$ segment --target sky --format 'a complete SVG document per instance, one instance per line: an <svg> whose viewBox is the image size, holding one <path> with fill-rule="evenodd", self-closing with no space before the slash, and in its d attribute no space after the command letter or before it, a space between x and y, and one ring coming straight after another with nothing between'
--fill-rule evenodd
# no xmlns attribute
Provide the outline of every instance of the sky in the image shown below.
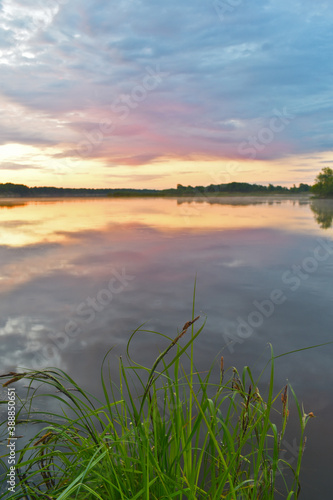
<svg viewBox="0 0 333 500"><path fill-rule="evenodd" d="M0 0L0 182L22 183L29 186L166 188L178 185L205 185L232 182L270 183L289 186L303 182L310 183L324 166L332 166L333 120L332 28L333 14L331 0L190 0L162 2L155 0Z"/></svg>

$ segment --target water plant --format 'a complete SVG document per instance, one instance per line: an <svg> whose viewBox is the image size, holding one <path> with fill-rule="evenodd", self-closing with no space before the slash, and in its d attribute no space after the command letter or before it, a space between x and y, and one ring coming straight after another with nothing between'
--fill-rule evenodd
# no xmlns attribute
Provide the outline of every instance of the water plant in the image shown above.
<svg viewBox="0 0 333 500"><path fill-rule="evenodd" d="M25 499L95 499L130 500L259 499L274 499L280 493L282 498L293 499L298 497L300 489L299 477L303 450L305 425L312 414L305 414L291 386L282 388L277 394L273 394L274 370L274 356L271 350L269 385L264 387L265 398L259 390L260 378L255 380L249 367L245 366L240 373L235 367L225 370L223 357L219 359L218 377L214 364L204 373L197 372L194 362L194 341L204 328L204 323L195 331L199 316L195 318L193 305L192 319L188 321L174 339L167 337L169 344L149 368L134 362L130 355L131 340L143 327L133 333L127 347L128 364L119 359L119 378L117 384L106 373L108 353L105 357L101 371L101 383L104 397L102 401L87 393L67 374L59 369L31 370L20 373L9 373L1 376L4 387L10 387L24 380L28 385L25 397L18 400L16 419L16 434L21 426L37 424L40 428L17 453L15 493L3 492L0 498ZM296 402L300 425L300 445L296 463L288 463L283 457L283 441L289 414L289 393ZM57 410L36 410L36 399L46 398L57 403ZM2 441L8 439L7 422L2 422ZM185 369L180 361L185 355L189 368ZM6 468L6 455L1 456L2 467ZM280 424L274 423L278 414Z"/></svg>

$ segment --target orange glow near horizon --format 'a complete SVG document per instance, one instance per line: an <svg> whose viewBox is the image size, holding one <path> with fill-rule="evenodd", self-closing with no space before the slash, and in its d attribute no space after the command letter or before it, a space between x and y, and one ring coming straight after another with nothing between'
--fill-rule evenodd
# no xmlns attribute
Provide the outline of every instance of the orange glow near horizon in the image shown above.
<svg viewBox="0 0 333 500"><path fill-rule="evenodd" d="M281 228L281 220L288 221L288 228L293 231L303 230L314 224L312 215L307 206L297 205L295 210L295 201L287 201L270 205L269 211L263 209L263 199L249 201L230 197L215 204L204 202L178 203L176 199L157 198L153 199L134 198L106 199L86 199L33 200L21 201L7 200L0 205L0 223L2 240L11 246L19 246L54 242L71 243L75 234L90 230L118 232L124 235L139 227L152 227L161 232L184 231L194 231L229 230L247 228Z"/></svg>
<svg viewBox="0 0 333 500"><path fill-rule="evenodd" d="M297 185L302 182L312 184L316 176L329 158L329 153L317 154L315 160L304 155L292 156L283 160L266 161L237 159L214 159L195 157L188 159L165 158L160 160L140 165L113 165L105 160L97 159L81 159L75 156L61 159L62 151L61 147L46 147L42 148L19 144L8 144L0 147L1 183L11 182L31 186L47 186L81 188L143 188L160 189L176 187L177 183L194 186L199 185L219 184L233 182L244 182L262 184L277 184L285 186Z"/></svg>

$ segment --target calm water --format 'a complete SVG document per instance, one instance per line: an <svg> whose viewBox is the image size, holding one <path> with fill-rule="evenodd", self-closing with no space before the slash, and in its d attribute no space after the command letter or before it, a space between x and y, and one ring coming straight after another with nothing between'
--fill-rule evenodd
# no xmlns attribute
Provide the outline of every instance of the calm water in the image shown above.
<svg viewBox="0 0 333 500"><path fill-rule="evenodd" d="M226 365L241 368L248 363L258 375L269 357L268 342L273 344L275 355L332 340L333 308L333 231L332 227L333 203L321 201L230 198L230 199L178 203L175 199L32 200L26 201L0 200L0 279L1 299L0 304L1 370L6 371L24 367L57 366L67 371L91 392L98 386L100 364L107 349L117 345L110 359L116 369L118 355L123 353L131 332L145 321L147 329L160 331L173 337L191 315L194 280L197 275L196 313L207 317L206 327L196 345L196 364L203 370L210 366L217 354L224 355ZM277 389L290 381L307 413L313 411L317 417L309 422L306 433L308 438L303 462L302 499L331 499L333 386L332 345L279 358L276 362ZM132 354L141 362L150 363L165 344L151 335L143 334L133 342ZM285 456L292 462L294 444L300 440L293 419L293 406Z"/></svg>

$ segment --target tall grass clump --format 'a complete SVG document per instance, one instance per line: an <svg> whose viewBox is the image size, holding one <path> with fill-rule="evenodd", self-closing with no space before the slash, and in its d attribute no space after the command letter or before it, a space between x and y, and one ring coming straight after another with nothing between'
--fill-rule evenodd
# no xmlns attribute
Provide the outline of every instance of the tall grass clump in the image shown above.
<svg viewBox="0 0 333 500"><path fill-rule="evenodd" d="M127 347L128 364L119 359L119 378L116 385L105 372L107 356L104 360L101 371L103 402L85 392L69 375L57 368L2 375L3 386L11 386L23 380L28 384L26 396L17 401L16 434L21 426L38 424L40 430L18 451L16 468L17 482L14 493L3 492L0 498L25 499L72 499L129 500L259 499L288 498L297 498L300 490L299 478L306 423L311 415L304 414L290 386L273 395L274 357L272 352L270 363L270 379L264 398L248 366L239 372L235 367L225 371L223 357L219 361L219 368L212 366L200 374L195 368L193 359L194 341L203 329L203 325L195 332L198 317L193 316L158 357L150 368L135 363L130 357L129 347L133 334ZM297 460L291 465L282 458L282 442L289 414L288 405L289 391L295 401L300 423L300 447ZM36 401L40 398L50 400L49 410L36 410ZM5 421L2 425L2 438L5 445L8 433ZM181 363L181 356L187 356L189 369L185 370ZM189 330L190 334L182 347L179 341ZM1 462L6 467L6 458L3 454ZM51 410L54 402L59 410ZM1 401L6 411L6 401Z"/></svg>

